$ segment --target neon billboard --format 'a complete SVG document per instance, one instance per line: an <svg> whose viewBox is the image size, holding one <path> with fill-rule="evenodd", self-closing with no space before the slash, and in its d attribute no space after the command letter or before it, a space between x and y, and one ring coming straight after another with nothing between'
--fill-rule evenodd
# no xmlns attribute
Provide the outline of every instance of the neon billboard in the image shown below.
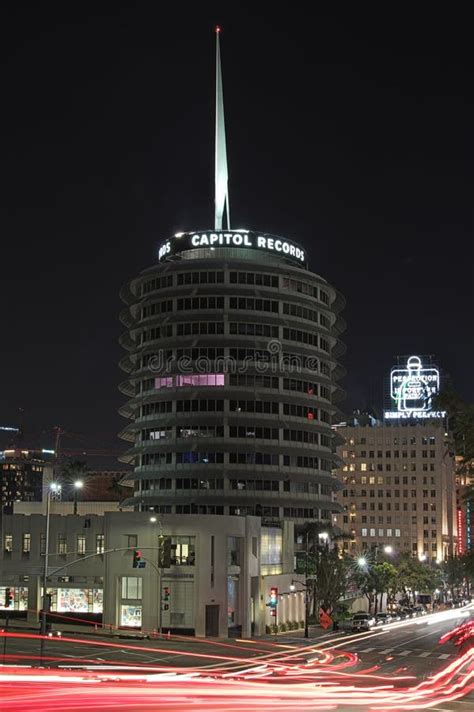
<svg viewBox="0 0 474 712"><path fill-rule="evenodd" d="M390 374L390 396L391 408L384 412L384 419L427 419L442 418L446 417L446 412L433 409L433 399L440 391L440 373L438 368L431 364L425 366L419 356L411 356L407 359L406 365L393 367Z"/></svg>

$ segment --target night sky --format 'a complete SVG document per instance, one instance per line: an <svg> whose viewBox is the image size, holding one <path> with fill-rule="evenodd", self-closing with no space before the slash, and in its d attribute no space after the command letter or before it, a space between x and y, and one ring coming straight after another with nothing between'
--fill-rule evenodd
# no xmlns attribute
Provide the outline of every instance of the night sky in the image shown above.
<svg viewBox="0 0 474 712"><path fill-rule="evenodd" d="M2 18L2 276L1 425L17 423L19 407L24 409L25 444L51 444L53 426L59 424L72 434L67 446L121 449L116 433L125 423L116 412L123 399L119 386L120 285L156 260L157 244L178 230L205 229L213 225L214 24L222 24L222 50L232 225L277 233L301 242L311 256L311 268L334 284L346 297L346 412L369 403L381 406L383 380L396 354L434 354L464 399L474 400L472 369L472 271L473 109L469 22L445 7L442 14L413 14L413 7L386 6L380 14L304 12L305 2L278 14L273 3L218 3L203 3L179 3L174 14L161 3L132 3L98 15L97 4L13 6Z"/></svg>

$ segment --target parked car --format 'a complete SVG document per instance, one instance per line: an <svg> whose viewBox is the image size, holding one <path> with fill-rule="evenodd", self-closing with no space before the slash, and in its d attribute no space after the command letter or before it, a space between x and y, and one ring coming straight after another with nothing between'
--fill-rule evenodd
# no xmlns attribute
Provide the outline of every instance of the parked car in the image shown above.
<svg viewBox="0 0 474 712"><path fill-rule="evenodd" d="M370 630L375 624L375 619L372 615L365 613L360 613L353 616L352 622L352 631L366 630Z"/></svg>
<svg viewBox="0 0 474 712"><path fill-rule="evenodd" d="M390 623L393 619L390 613L385 612L381 612L376 614L375 619L376 625L382 625Z"/></svg>
<svg viewBox="0 0 474 712"><path fill-rule="evenodd" d="M418 605L413 608L413 610L416 615L426 615L427 613L427 612L424 606Z"/></svg>
<svg viewBox="0 0 474 712"><path fill-rule="evenodd" d="M400 609L400 615L402 620L405 620L414 617L416 615L413 608L409 607L404 607Z"/></svg>

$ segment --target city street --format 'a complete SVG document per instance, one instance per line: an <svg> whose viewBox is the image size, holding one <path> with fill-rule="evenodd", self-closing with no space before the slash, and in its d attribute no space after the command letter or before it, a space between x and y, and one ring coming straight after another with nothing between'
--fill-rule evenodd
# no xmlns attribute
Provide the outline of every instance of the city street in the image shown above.
<svg viewBox="0 0 474 712"><path fill-rule="evenodd" d="M464 666L458 667L461 651L450 641L440 644L440 639L456 627L474 621L471 607L434 614L356 634L310 631L315 636L306 642L298 633L265 640L230 640L218 641L177 638L151 641L68 634L66 639L54 638L47 642L44 663L48 670L29 667L38 663L39 641L35 634L15 632L7 640L5 664L0 673L0 689L7 702L5 709L27 710L35 698L35 709L52 710L51 694L56 709L100 709L112 704L118 709L136 710L148 708L152 703L156 709L185 709L192 702L196 708L229 709L310 709L371 710L429 708L438 712L470 709L474 702L470 689L473 663L472 648ZM81 699L80 708L77 703L77 694Z"/></svg>

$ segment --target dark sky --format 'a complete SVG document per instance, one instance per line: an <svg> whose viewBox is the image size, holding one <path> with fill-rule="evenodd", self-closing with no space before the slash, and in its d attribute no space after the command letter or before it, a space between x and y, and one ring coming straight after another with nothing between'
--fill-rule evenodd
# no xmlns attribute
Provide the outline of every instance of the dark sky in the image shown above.
<svg viewBox="0 0 474 712"><path fill-rule="evenodd" d="M472 357L472 291L473 101L468 17L445 8L441 14L385 5L380 14L314 11L311 3L294 3L278 14L273 3L221 3L215 5L200 3L178 3L176 13L163 11L164 3L118 3L109 15L86 3L15 5L2 18L2 115L3 121L1 222L2 244L1 296L2 322L0 425L18 421L18 407L24 408L25 438L50 440L51 427L59 424L91 447L119 448L115 434L123 424L116 412L123 399L118 390L120 285L156 260L156 245L176 231L210 227L213 215L214 23L222 23L222 50L233 225L283 234L303 244L311 256L311 268L335 285L347 297L346 409L371 401L380 406L383 380L396 354L433 353L465 399L473 400Z"/></svg>

